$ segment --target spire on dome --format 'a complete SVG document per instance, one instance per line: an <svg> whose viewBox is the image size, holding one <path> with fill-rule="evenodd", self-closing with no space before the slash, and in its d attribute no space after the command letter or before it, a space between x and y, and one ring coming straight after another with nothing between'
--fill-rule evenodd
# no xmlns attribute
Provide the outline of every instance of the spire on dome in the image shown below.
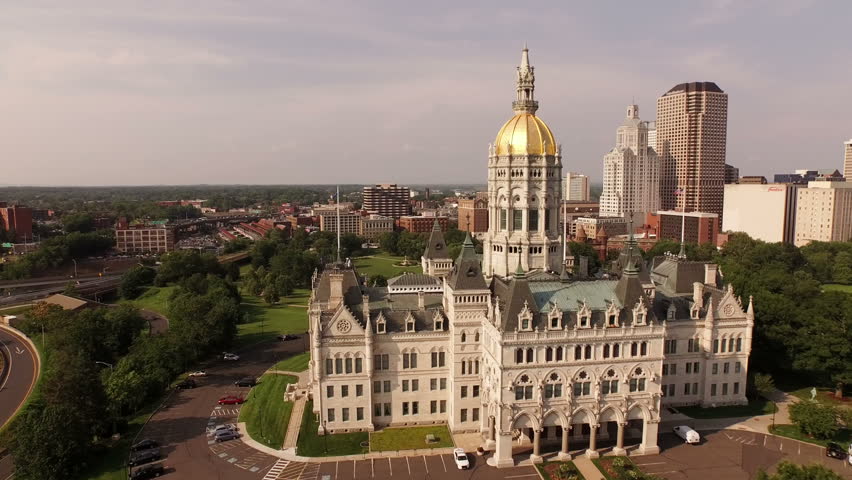
<svg viewBox="0 0 852 480"><path fill-rule="evenodd" d="M513 104L513 109L516 114L526 113L534 115L538 108L538 102L534 100L534 85L535 81L534 70L529 61L529 51L525 43L522 53L521 63L517 68L517 97Z"/></svg>

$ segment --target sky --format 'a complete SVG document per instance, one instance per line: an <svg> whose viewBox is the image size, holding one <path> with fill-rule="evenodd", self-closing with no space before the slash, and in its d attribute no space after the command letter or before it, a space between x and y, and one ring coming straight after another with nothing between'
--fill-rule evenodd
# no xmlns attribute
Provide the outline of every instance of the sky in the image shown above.
<svg viewBox="0 0 852 480"><path fill-rule="evenodd" d="M548 123L563 148L563 168L601 180L603 155L612 148L627 105L636 101L643 119L653 120L657 98L676 83L714 80L729 96L727 161L746 175L768 175L800 168L841 168L844 142L852 137L852 69L849 30L852 1L756 0L609 2L346 1L100 0L0 2L0 185L59 185L425 183L485 183L488 146L513 110L515 71L525 41L535 70L539 116Z"/></svg>

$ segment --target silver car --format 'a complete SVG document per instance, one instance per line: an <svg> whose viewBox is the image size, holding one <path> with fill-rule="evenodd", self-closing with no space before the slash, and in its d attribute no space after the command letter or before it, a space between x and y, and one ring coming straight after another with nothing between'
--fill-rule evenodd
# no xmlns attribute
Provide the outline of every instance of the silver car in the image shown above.
<svg viewBox="0 0 852 480"><path fill-rule="evenodd" d="M214 438L216 442L222 442L231 440L239 438L239 434L232 430L223 430L215 434Z"/></svg>
<svg viewBox="0 0 852 480"><path fill-rule="evenodd" d="M221 432L230 431L235 433L238 429L237 425L231 424L221 424L214 427L207 427L207 436L214 436Z"/></svg>

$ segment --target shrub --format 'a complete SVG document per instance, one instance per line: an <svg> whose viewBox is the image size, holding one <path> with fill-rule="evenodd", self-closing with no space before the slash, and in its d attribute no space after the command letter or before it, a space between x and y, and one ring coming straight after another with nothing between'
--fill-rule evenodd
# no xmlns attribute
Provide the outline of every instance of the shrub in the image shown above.
<svg viewBox="0 0 852 480"><path fill-rule="evenodd" d="M816 438L826 439L831 437L838 431L839 427L837 423L837 412L835 408L829 405L825 405L811 401L800 401L790 406L790 417L793 423L797 425L801 431Z"/></svg>

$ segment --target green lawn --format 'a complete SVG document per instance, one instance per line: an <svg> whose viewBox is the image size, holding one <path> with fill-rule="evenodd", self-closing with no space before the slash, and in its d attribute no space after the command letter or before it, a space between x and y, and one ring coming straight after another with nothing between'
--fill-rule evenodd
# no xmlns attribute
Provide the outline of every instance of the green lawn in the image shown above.
<svg viewBox="0 0 852 480"><path fill-rule="evenodd" d="M301 372L307 370L308 368L310 357L310 352L304 352L292 356L277 363L273 368L274 370L294 372Z"/></svg>
<svg viewBox="0 0 852 480"><path fill-rule="evenodd" d="M22 306L17 306L2 308L0 308L0 315L20 315L24 314L29 311L33 307L30 305L20 305Z"/></svg>
<svg viewBox="0 0 852 480"><path fill-rule="evenodd" d="M852 285L834 284L823 284L822 287L823 291L836 291L848 293L852 294Z"/></svg>
<svg viewBox="0 0 852 480"><path fill-rule="evenodd" d="M769 428L772 433L781 436L790 438L822 446L826 446L828 442L833 441L839 443L841 446L848 445L852 442L852 430L848 429L840 429L832 438L824 440L811 437L803 433L796 425L784 424L779 424Z"/></svg>
<svg viewBox="0 0 852 480"><path fill-rule="evenodd" d="M147 288L145 292L134 300L120 300L119 303L131 303L139 308L153 311L165 316L167 316L168 306L168 300L173 291L178 287L174 286L157 287L153 286Z"/></svg>
<svg viewBox="0 0 852 480"><path fill-rule="evenodd" d="M634 478L639 479L644 478L639 474L643 473L636 466L630 458L626 457L619 457L607 456L591 460L601 473L607 480L619 480L622 478ZM612 463L617 461L619 462L624 461L624 466L620 468ZM628 471L635 470L636 472L633 477Z"/></svg>
<svg viewBox="0 0 852 480"><path fill-rule="evenodd" d="M418 258L414 259L410 258L409 261L414 262L415 266L405 267L394 266L403 261L405 257L400 257L389 255L385 253L380 253L372 256L354 258L354 263L358 273L370 277L381 275L388 279L392 278L406 272L422 273Z"/></svg>
<svg viewBox="0 0 852 480"><path fill-rule="evenodd" d="M316 457L336 456L367 453L369 448L359 446L363 442L367 442L369 438L368 432L360 432L320 436L317 432L319 427L316 416L312 410L312 401L307 401L297 444L297 454L301 456Z"/></svg>
<svg viewBox="0 0 852 480"><path fill-rule="evenodd" d="M254 439L271 448L280 449L283 445L293 406L292 402L283 401L284 394L288 384L298 382L297 376L268 374L262 377L259 384L251 390L246 402L240 412L239 421L246 423L247 433Z"/></svg>
<svg viewBox="0 0 852 480"><path fill-rule="evenodd" d="M235 347L242 347L264 341L273 339L280 333L305 333L308 327L306 304L307 305L310 293L307 289L297 289L293 295L283 298L279 304L273 305L266 304L261 298L249 295L243 292L242 310L248 314L250 321L239 325L235 343Z"/></svg>
<svg viewBox="0 0 852 480"><path fill-rule="evenodd" d="M852 408L852 404L848 401L845 402L837 399L834 395L834 389L826 388L817 388L817 393L816 400L824 404L832 405L838 407ZM814 387L805 387L787 393L803 400L811 400L811 389Z"/></svg>
<svg viewBox="0 0 852 480"><path fill-rule="evenodd" d="M561 480L565 477L559 477L559 470L562 465L567 465L571 467L575 473L578 480L585 480L585 477L576 468L573 462L569 461L563 462L553 461L546 461L543 463L534 465L539 472L542 478L546 480Z"/></svg>
<svg viewBox="0 0 852 480"><path fill-rule="evenodd" d="M756 400L750 400L748 405L738 406L724 406L712 408L704 408L696 406L676 407L678 411L693 418L700 419L739 417L755 416L773 413L776 405L772 402L761 398Z"/></svg>
<svg viewBox="0 0 852 480"><path fill-rule="evenodd" d="M407 450L429 448L440 448L455 447L450 433L445 425L439 425L437 426L394 428L386 428L380 431L374 432L370 435L370 452L385 451ZM426 443L426 435L433 434L438 441L434 443Z"/></svg>

